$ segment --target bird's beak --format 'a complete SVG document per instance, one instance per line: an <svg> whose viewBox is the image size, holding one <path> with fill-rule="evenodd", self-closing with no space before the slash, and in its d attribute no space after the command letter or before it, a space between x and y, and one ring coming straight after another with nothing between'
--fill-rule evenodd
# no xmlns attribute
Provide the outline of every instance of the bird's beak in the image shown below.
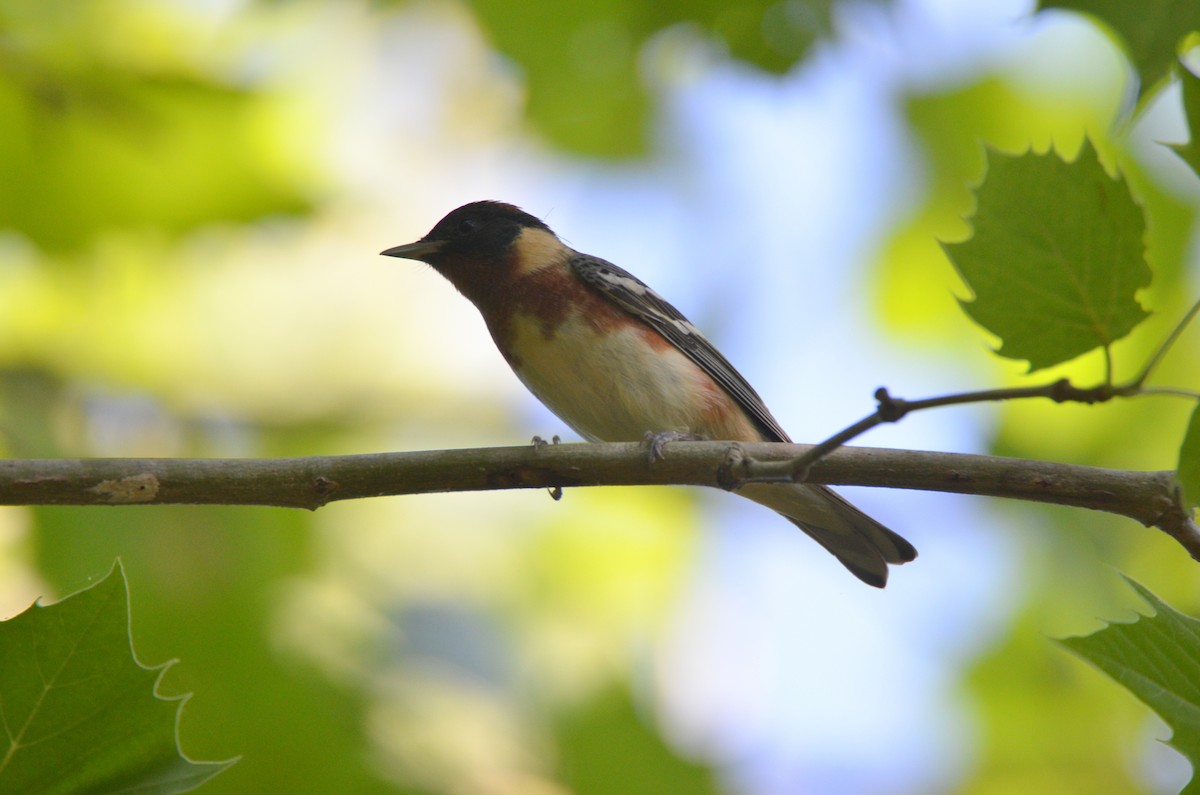
<svg viewBox="0 0 1200 795"><path fill-rule="evenodd" d="M428 241L423 240L412 243L398 246L382 251L380 255L423 261L429 256L437 252L443 245L443 241L438 240Z"/></svg>

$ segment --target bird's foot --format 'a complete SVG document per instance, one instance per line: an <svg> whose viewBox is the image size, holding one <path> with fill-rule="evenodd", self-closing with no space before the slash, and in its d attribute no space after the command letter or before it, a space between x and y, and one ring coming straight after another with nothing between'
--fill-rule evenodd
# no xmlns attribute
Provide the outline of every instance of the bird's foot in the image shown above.
<svg viewBox="0 0 1200 795"><path fill-rule="evenodd" d="M538 450L546 446L560 444L561 440L557 434L553 436L549 443L539 435L534 435L531 442L534 449ZM560 501L563 495L563 488L560 486L554 486L547 489L548 493L554 501Z"/></svg>
<svg viewBox="0 0 1200 795"><path fill-rule="evenodd" d="M681 441L704 441L705 437L694 433L674 431L667 431L663 432L647 432L643 438L649 444L648 461L652 464L665 458L665 445L670 442Z"/></svg>

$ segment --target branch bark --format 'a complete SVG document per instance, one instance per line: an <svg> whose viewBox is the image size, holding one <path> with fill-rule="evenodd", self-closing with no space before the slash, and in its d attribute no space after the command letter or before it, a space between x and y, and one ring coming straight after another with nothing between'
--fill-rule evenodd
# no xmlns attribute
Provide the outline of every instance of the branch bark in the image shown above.
<svg viewBox="0 0 1200 795"><path fill-rule="evenodd" d="M807 455L810 445L679 442L667 445L665 459L650 463L644 443L575 444L268 459L33 459L0 461L0 505L101 505L190 504L261 505L315 509L332 501L404 494L530 488L636 485L691 485L733 489L750 482L783 482L792 480L795 461ZM926 490L1010 498L1079 507L1119 514L1164 530L1200 560L1200 532L1182 503L1171 471L1130 471L988 456L843 446L812 464L806 482Z"/></svg>

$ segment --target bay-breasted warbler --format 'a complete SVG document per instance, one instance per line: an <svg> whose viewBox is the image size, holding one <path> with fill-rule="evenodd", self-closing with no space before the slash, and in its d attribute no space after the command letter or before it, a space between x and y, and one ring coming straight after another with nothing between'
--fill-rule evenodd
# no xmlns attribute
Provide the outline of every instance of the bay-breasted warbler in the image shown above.
<svg viewBox="0 0 1200 795"><path fill-rule="evenodd" d="M687 434L714 440L789 442L789 438L750 385L715 347L677 310L637 278L610 262L569 249L542 221L509 204L485 201L468 204L448 213L421 241L384 250L383 255L419 260L433 266L479 309L499 350L520 380L549 408L583 437L595 441L638 441L650 434ZM866 583L881 588L887 583L888 565L913 561L917 553L912 545L824 486L805 484L745 484L736 492L781 514L801 528Z"/></svg>

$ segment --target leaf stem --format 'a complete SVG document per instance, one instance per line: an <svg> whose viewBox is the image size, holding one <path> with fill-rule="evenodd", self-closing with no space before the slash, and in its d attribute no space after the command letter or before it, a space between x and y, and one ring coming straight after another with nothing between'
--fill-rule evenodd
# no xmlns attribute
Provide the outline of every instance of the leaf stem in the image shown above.
<svg viewBox="0 0 1200 795"><path fill-rule="evenodd" d="M1187 327L1200 311L1200 298L1191 307L1151 357L1137 378L1132 382L1133 386L1140 388L1150 376Z"/></svg>
<svg viewBox="0 0 1200 795"><path fill-rule="evenodd" d="M1150 387L1140 389L1137 394L1142 395L1169 396L1185 398L1195 401L1200 401L1200 392L1172 387Z"/></svg>

